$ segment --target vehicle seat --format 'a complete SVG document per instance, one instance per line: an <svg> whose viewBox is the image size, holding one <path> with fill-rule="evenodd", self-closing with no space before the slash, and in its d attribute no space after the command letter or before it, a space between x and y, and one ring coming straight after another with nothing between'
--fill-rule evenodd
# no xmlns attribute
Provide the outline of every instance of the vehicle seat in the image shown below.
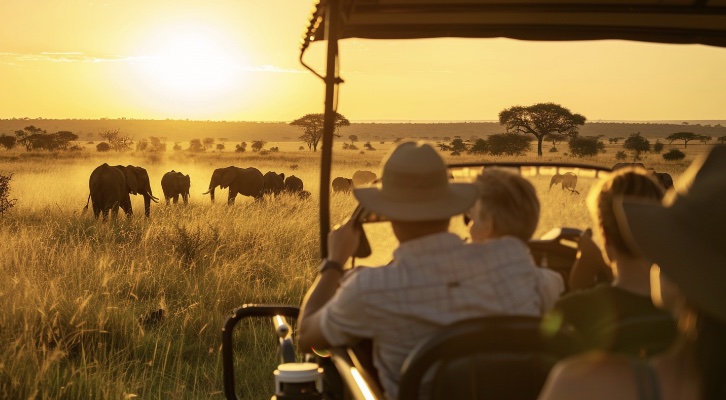
<svg viewBox="0 0 726 400"><path fill-rule="evenodd" d="M630 318L605 326L598 330L600 336L599 343L606 343L605 351L642 357L648 357L666 350L672 343L676 336L676 323L670 315L664 313Z"/></svg>
<svg viewBox="0 0 726 400"><path fill-rule="evenodd" d="M403 363L399 385L399 399L418 399L421 393L428 393L428 399L536 399L552 366L560 359L580 351L583 344L573 329L566 327L547 333L543 328L542 319L538 317L510 316L497 316L460 321L442 330L416 346ZM421 386L425 376L427 381Z"/></svg>

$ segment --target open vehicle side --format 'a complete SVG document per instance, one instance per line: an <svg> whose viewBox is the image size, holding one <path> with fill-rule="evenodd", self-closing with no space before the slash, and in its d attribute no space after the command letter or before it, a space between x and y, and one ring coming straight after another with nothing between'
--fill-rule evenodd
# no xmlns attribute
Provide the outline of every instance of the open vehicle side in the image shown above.
<svg viewBox="0 0 726 400"><path fill-rule="evenodd" d="M540 1L502 2L482 0L455 1L395 0L321 0L315 4L301 47L300 61L325 82L325 123L322 145L320 196L320 233L321 259L327 254L326 238L330 228L330 193L332 150L338 86L341 82L338 41L345 38L398 39L449 37L489 38L498 37L526 40L554 41L616 39L664 43L697 44L726 47L726 1L576 1L560 2ZM437 378L436 398L477 398L481 376L499 376L499 381L516 387L516 377L509 380L483 367L479 371L475 367L497 363L512 374L523 365L529 366L528 373L540 369L531 380L536 386L522 385L519 398L537 398L536 382L541 382L554 361L577 350L576 340L566 331L554 330L543 336L539 332L539 320L493 318L466 322L444 329L427 343L422 343L409 356L402 373L400 398L418 398L418 380L426 371L421 366L442 362ZM331 358L319 362L336 371L326 371L326 378L339 377L344 387L331 395L357 399L383 399L374 375L366 372L366 358L352 349L333 349ZM581 231L562 227L550 236L530 242L530 248L538 265L556 270L566 276L576 254L576 240ZM232 330L239 319L254 316L296 318L298 309L293 306L246 306L233 311L223 329L223 344L225 375L225 396L234 399L234 356L231 351ZM514 168L523 174L550 176L554 172L568 170L591 171L593 180L609 169L592 165L532 163L504 164L475 163L450 166L454 179L470 179L484 168L494 166ZM308 46L321 41L327 42L326 71L322 74L307 66L303 59ZM292 361L290 332L278 321L274 323L279 337L283 362ZM475 382L459 392L455 382ZM459 357L479 353L481 358ZM510 393L493 390L495 396ZM498 346L486 346L495 340Z"/></svg>

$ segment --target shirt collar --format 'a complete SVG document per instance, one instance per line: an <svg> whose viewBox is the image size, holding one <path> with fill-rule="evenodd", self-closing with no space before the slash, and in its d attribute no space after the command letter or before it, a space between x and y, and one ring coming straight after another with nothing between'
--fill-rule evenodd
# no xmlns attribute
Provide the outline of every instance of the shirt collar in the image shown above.
<svg viewBox="0 0 726 400"><path fill-rule="evenodd" d="M441 232L405 242L400 244L393 254L393 260L405 258L409 255L414 255L418 256L423 253L432 253L445 252L466 244L458 235L450 232Z"/></svg>

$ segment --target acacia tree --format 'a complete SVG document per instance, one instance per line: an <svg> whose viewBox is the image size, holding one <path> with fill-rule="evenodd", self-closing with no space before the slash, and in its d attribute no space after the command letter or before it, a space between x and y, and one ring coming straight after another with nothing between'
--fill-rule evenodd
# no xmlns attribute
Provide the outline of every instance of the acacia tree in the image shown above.
<svg viewBox="0 0 726 400"><path fill-rule="evenodd" d="M304 133L298 138L307 144L308 148L314 151L317 151L317 147L320 140L322 138L324 125L324 114L308 114L291 122L289 125L298 127L303 130ZM335 117L334 129L333 136L340 137L341 135L337 133L341 127L350 125L350 122L342 115L336 112Z"/></svg>
<svg viewBox="0 0 726 400"><path fill-rule="evenodd" d="M687 148L687 143L692 140L697 140L699 136L692 132L678 132L670 135L664 139L669 140L669 144L670 144L674 143L672 142L678 140L683 140L684 142L684 148Z"/></svg>
<svg viewBox="0 0 726 400"><path fill-rule="evenodd" d="M717 139L722 145L723 145L726 140L726 135L724 136L722 136Z"/></svg>
<svg viewBox="0 0 726 400"><path fill-rule="evenodd" d="M712 140L712 137L708 135L699 135L697 139L697 140L702 142L705 145L710 141Z"/></svg>
<svg viewBox="0 0 726 400"><path fill-rule="evenodd" d="M516 106L504 110L499 113L499 120L500 124L505 125L508 132L530 134L534 135L538 142L538 156L542 156L542 141L547 135L556 134L563 134L571 138L577 135L578 131L578 126L585 124L586 118L579 114L574 114L568 109L554 103L540 103L528 107Z"/></svg>
<svg viewBox="0 0 726 400"><path fill-rule="evenodd" d="M116 151L124 151L129 150L134 143L132 139L129 135L122 134L118 128L114 130L109 130L101 131L99 134L101 137L107 140L111 148Z"/></svg>

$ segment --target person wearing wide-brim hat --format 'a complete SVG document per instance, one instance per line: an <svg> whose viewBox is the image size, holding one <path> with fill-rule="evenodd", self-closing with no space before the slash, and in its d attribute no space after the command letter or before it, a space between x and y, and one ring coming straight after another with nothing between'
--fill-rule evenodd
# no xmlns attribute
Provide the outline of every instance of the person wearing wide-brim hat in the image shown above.
<svg viewBox="0 0 726 400"><path fill-rule="evenodd" d="M372 339L375 347L374 359L386 397L396 398L398 374L405 357L414 346L438 329L459 320L483 316L508 314L539 316L542 312L542 302L538 291L540 269L535 266L524 240L509 236L481 244L467 244L458 236L448 231L451 217L469 211L480 198L478 187L473 184L451 182L444 160L431 145L420 142L405 142L394 148L384 162L380 184L354 189L354 195L365 209L388 219L399 244L390 263L380 268L357 268L345 271L342 267L356 250L359 237L358 229L350 220L330 233L328 240L328 258L321 263L320 274L304 300L299 319L299 344L303 349L350 345L364 338ZM558 284L562 284L560 277L552 273Z"/></svg>
<svg viewBox="0 0 726 400"><path fill-rule="evenodd" d="M543 392L541 399L606 398L726 399L726 273L726 146L716 146L706 155L695 160L677 181L675 187L668 192L661 203L647 202L624 198L616 212L619 228L633 249L656 264L651 271L651 291L655 302L674 312L678 318L679 336L670 351L648 363L644 363L613 356L587 356L566 361L557 366ZM652 397L641 397L647 393Z"/></svg>

